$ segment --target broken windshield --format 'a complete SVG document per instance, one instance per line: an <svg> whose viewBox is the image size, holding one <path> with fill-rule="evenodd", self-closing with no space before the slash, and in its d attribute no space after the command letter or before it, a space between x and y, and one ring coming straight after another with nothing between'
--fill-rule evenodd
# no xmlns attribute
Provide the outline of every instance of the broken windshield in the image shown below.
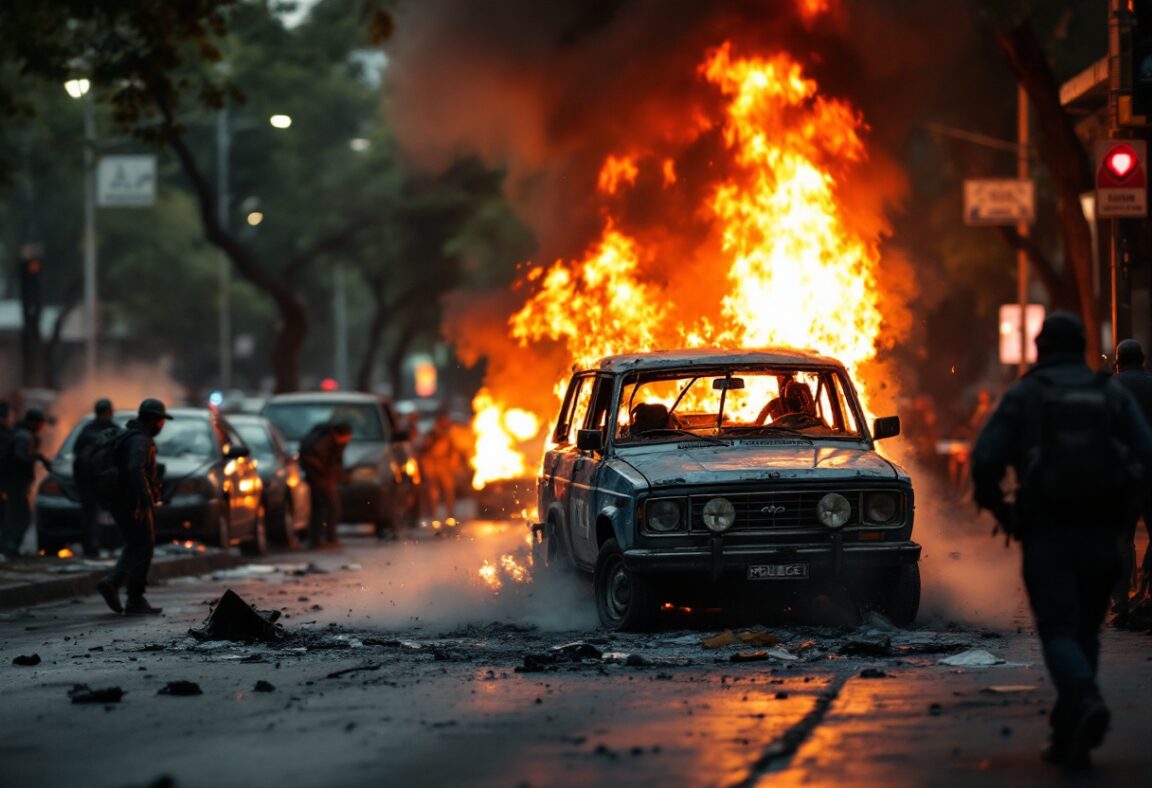
<svg viewBox="0 0 1152 788"><path fill-rule="evenodd" d="M726 437L731 438L785 435L793 437L861 439L863 435L854 396L841 371L833 367L817 368L764 366L734 368L669 370L665 369L634 373L625 378L620 397L616 422L616 440L622 443L674 439L687 433L703 437Z"/></svg>

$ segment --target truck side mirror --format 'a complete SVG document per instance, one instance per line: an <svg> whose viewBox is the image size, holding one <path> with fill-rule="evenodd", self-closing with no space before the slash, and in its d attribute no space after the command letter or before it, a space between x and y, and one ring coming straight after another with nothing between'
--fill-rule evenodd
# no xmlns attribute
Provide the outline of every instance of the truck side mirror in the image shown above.
<svg viewBox="0 0 1152 788"><path fill-rule="evenodd" d="M874 419L873 428L873 440L881 440L900 435L901 430L900 419L899 415Z"/></svg>
<svg viewBox="0 0 1152 788"><path fill-rule="evenodd" d="M582 451L589 451L598 452L603 450L603 435L600 429L581 429L577 431L577 448Z"/></svg>

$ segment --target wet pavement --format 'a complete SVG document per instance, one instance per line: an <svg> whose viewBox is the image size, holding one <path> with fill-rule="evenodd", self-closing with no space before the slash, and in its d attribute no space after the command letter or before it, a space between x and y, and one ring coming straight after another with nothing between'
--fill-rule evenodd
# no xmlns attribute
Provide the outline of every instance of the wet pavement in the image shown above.
<svg viewBox="0 0 1152 788"><path fill-rule="evenodd" d="M0 613L0 785L149 785L166 776L177 785L755 785L1058 785L1065 777L1038 760L1052 694L1020 599L1003 600L1008 613L999 627L956 624L937 614L904 631L877 617L838 626L723 621L697 612L669 611L658 633L617 635L597 629L588 585L580 580L522 583L528 555L521 527L503 523L477 523L457 528L425 529L401 544L349 534L341 550L281 555L202 577L172 579L148 594L166 613L157 619L114 617L96 597ZM1152 637L1111 630L1105 634L1104 689L1114 711L1114 731L1098 754L1098 770L1075 785L1146 785L1152 766L1145 727L1152 698ZM279 611L284 641L246 644L192 637L228 587L259 609ZM68 694L79 684L124 692L120 702L73 703ZM200 694L168 690L173 682L194 682ZM19 655L40 657L39 665L13 665Z"/></svg>

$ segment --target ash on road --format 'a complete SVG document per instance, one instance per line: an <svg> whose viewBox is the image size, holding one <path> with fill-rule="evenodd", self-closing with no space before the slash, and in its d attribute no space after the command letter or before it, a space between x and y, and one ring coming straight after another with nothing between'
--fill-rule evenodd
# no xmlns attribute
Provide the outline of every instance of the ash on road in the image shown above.
<svg viewBox="0 0 1152 788"><path fill-rule="evenodd" d="M5 786L150 785L165 777L179 786L574 785L748 785L753 784L1048 785L1061 777L1037 758L1051 696L1034 637L1019 598L1003 602L1015 622L994 631L932 619L902 631L875 617L852 627L733 626L693 614L669 613L665 630L645 635L609 634L597 629L589 591L581 581L541 585L515 581L527 557L522 528L508 523L478 523L393 545L351 537L341 552L273 557L259 564L159 586L149 596L166 610L160 619L127 619L111 615L96 598L0 615L0 694L0 783ZM1104 686L1114 711L1114 732L1097 756L1098 770L1077 784L1144 785L1152 764L1144 727L1152 694L1147 634L1105 633ZM199 640L189 635L228 587L260 609L280 610L288 639L266 645ZM68 697L76 685L123 691L119 702L73 704ZM161 692L174 682L191 682L201 693ZM37 665L13 665L15 655L39 654ZM483 563L497 568L481 579Z"/></svg>

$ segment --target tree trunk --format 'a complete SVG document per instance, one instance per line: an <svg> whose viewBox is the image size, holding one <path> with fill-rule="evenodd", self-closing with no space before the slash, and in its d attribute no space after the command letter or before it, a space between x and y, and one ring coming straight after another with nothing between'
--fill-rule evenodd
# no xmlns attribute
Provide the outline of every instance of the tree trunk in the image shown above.
<svg viewBox="0 0 1152 788"><path fill-rule="evenodd" d="M403 377L403 363L408 351L418 331L423 309L421 305L414 305L407 313L408 318L395 342L389 352L386 366L393 389L394 396L399 397L401 393L401 384Z"/></svg>
<svg viewBox="0 0 1152 788"><path fill-rule="evenodd" d="M78 304L78 298L70 292L62 304L53 325L51 335L44 346L44 365L45 385L52 389L59 389L59 371L56 357L61 341L63 328L68 316Z"/></svg>
<svg viewBox="0 0 1152 788"><path fill-rule="evenodd" d="M372 374L381 343L383 332L387 325L391 310L391 304L384 298L378 285L373 282L373 293L375 297L375 309L372 320L367 333L367 342L360 361L356 382L357 388L362 391L371 391Z"/></svg>
<svg viewBox="0 0 1152 788"><path fill-rule="evenodd" d="M1027 92L1038 121L1038 147L1043 160L1052 175L1057 191L1057 215L1066 254L1066 266L1070 266L1077 292L1077 303L1086 327L1088 360L1091 366L1096 367L1101 357L1101 307L1094 295L1091 237L1090 228L1081 208L1080 195L1093 189L1092 173L1089 157L1076 133L1071 118L1060 104L1058 82L1028 20L1013 29L996 33L996 40L1010 67Z"/></svg>
<svg viewBox="0 0 1152 788"><path fill-rule="evenodd" d="M308 332L308 317L304 303L284 281L268 272L258 264L251 252L221 225L218 219L216 193L205 177L186 143L176 130L169 108L159 98L157 102L167 122L165 140L175 153L197 197L201 220L206 239L225 253L241 276L269 296L273 301L279 314L271 360L277 393L293 391L299 388L299 356Z"/></svg>

